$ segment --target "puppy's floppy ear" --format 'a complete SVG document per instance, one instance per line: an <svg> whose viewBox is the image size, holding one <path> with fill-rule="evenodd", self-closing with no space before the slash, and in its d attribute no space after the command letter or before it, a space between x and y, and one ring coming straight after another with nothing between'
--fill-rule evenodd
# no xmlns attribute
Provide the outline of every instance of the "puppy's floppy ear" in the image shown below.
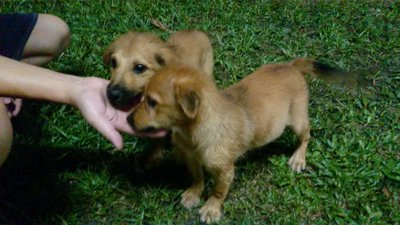
<svg viewBox="0 0 400 225"><path fill-rule="evenodd" d="M156 53L158 54L155 54L155 57L156 61L159 65L164 67L165 65L166 67L166 60L164 56L160 54Z"/></svg>
<svg viewBox="0 0 400 225"><path fill-rule="evenodd" d="M200 102L200 98L194 89L194 88L189 85L185 83L175 84L175 93L177 101L180 106L185 114L187 116L191 119L195 118L197 114L198 108Z"/></svg>
<svg viewBox="0 0 400 225"><path fill-rule="evenodd" d="M112 55L115 49L115 45L114 44L110 44L112 45L108 46L106 50L104 51L103 56L103 60L105 64L109 64L110 62L111 55Z"/></svg>
<svg viewBox="0 0 400 225"><path fill-rule="evenodd" d="M176 56L177 56L175 51L167 45L161 47L158 52L154 56L157 63L162 67L172 64L176 60Z"/></svg>

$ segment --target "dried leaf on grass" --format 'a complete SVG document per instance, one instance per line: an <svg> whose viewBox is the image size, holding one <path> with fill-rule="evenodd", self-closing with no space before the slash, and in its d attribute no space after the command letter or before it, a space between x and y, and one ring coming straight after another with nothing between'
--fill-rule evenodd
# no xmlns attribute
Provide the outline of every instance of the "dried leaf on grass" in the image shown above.
<svg viewBox="0 0 400 225"><path fill-rule="evenodd" d="M170 31L160 20L156 19L153 18L151 21L152 24L157 27L164 31L170 32L168 31Z"/></svg>

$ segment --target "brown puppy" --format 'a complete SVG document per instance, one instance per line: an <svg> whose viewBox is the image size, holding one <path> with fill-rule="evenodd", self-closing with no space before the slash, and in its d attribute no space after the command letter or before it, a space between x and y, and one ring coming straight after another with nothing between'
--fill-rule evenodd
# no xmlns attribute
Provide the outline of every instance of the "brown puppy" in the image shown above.
<svg viewBox="0 0 400 225"><path fill-rule="evenodd" d="M212 46L210 40L206 34L200 31L194 30L175 31L166 43L158 37L151 33L129 32L116 39L104 52L103 58L106 63L111 65L111 81L107 89L107 95L109 100L114 107L124 110L129 110L136 105L142 100L142 92L143 88L154 74L163 67L170 64L180 63L185 64L203 71L206 76L212 77L214 63ZM164 140L155 140L155 147L144 162L145 168L151 168L155 166L160 162L164 155ZM150 130L146 132L138 132L138 136L157 137L166 133L164 131L155 132Z"/></svg>
<svg viewBox="0 0 400 225"><path fill-rule="evenodd" d="M166 65L178 63L189 65L202 71L208 76L212 77L213 65L213 53L211 43L207 35L200 31L194 30L176 31L166 43L158 37L151 33L129 32L116 39L105 51L103 56L104 62L111 65L111 82L107 89L107 95L112 105L118 109L129 110L140 102L142 98L142 90L154 73Z"/></svg>
<svg viewBox="0 0 400 225"><path fill-rule="evenodd" d="M193 184L182 195L181 204L187 208L192 208L198 204L204 188L204 181L203 168L211 174L216 181L211 195L199 212L201 216L201 221L208 223L218 221L221 216L221 207L234 177L234 163L236 159L248 150L262 146L278 138L283 132L286 127L291 127L300 140L300 145L291 157L288 162L292 170L299 172L306 167L306 150L310 136L310 129L308 115L308 90L306 81L303 76L306 72L317 76L322 72L330 72L331 68L308 59L299 59L286 64L270 64L262 67L236 84L220 92L210 76L204 76L200 71L184 66L170 66L158 72L151 80L144 92L145 100L139 105L128 119L133 126L140 130L167 128L173 130L173 144L182 155L193 177Z"/></svg>

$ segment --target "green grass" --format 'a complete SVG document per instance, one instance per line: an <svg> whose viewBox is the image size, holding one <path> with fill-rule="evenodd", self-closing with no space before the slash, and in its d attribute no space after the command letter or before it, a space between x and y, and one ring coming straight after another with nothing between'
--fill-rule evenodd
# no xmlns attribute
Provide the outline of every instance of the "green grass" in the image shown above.
<svg viewBox="0 0 400 225"><path fill-rule="evenodd" d="M0 12L43 12L58 15L70 25L72 36L71 47L48 66L55 70L85 76L108 77L108 71L102 62L102 52L115 37L129 30L150 31L167 38L169 34L151 25L151 18L158 19L172 30L199 29L206 31L212 39L215 55L215 73L219 87L225 87L237 81L265 63L286 61L298 57L313 57L348 70L361 71L370 84L362 88L352 87L346 89L318 81L310 81L310 116L313 129L307 156L308 165L304 173L294 174L286 164L289 155L296 148L296 141L289 132L262 151L252 152L237 162L236 176L225 204L222 224L400 224L400 117L400 1L180 1L179 5L172 1L126 1L110 0L88 1L0 1ZM190 178L184 167L167 161L158 169L144 173L139 167L140 155L150 148L150 141L125 136L126 146L123 152L114 152L112 146L83 120L75 109L68 106L26 101L22 114L14 123L17 130L15 144L9 159L0 170L0 224L29 223L41 224L199 224L197 210L185 210L179 203L181 193L190 183Z"/></svg>

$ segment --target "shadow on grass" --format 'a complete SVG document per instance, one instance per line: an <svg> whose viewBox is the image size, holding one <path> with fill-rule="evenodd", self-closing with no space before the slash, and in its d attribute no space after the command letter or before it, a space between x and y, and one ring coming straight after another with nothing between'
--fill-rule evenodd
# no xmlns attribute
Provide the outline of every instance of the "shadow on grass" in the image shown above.
<svg viewBox="0 0 400 225"><path fill-rule="evenodd" d="M15 146L12 151L7 162L0 169L0 223L11 224L28 224L34 221L45 219L48 215L57 215L64 214L68 209L69 204L65 189L62 183L58 181L58 174L73 167L74 162L70 161L63 161L55 160L59 153L70 150L45 149L47 150L34 147Z"/></svg>
<svg viewBox="0 0 400 225"><path fill-rule="evenodd" d="M0 169L0 224L32 224L37 221L54 221L59 216L68 215L74 207L70 199L67 181L59 177L64 173L72 173L77 170L96 171L108 171L112 177L118 177L126 180L134 186L152 186L172 188L177 188L181 189L188 184L181 181L190 179L181 179L188 176L184 167L174 164L163 162L160 167L150 171L138 172L137 158L137 154L114 154L109 152L80 149L60 148L43 148L31 146L15 146L6 162Z"/></svg>
<svg viewBox="0 0 400 225"><path fill-rule="evenodd" d="M103 151L87 151L80 149L58 148L44 148L28 146L15 146L12 151L8 160L0 170L0 223L12 224L31 223L35 221L44 221L53 220L58 215L67 215L73 207L68 196L68 185L58 177L61 173L79 170L101 171L105 169L109 171L112 176L117 176L128 180L134 186L153 186L170 188L182 190L190 185L190 176L185 167L167 159L163 161L161 165L151 170L142 170L136 168L142 164L137 160L142 158L135 154L114 154ZM246 163L264 163L267 158L274 155L292 151L280 144L271 144L264 148L250 152L237 163L238 167L246 166Z"/></svg>
<svg viewBox="0 0 400 225"><path fill-rule="evenodd" d="M152 186L181 189L183 188L187 188L191 181L191 176L183 162L179 162L175 160L171 153L171 150L167 150L165 158L161 161L160 165L148 170L144 169L146 159L148 155L147 153L125 155L117 158L114 157L112 166L110 167L110 171L113 175L120 176L125 176L125 178L131 181L136 186L148 185ZM279 140L257 149L248 152L235 163L236 167L245 167L248 163L260 165L265 164L269 157L277 155L285 155L290 156L295 150L297 145L292 144L288 144L286 140L279 139Z"/></svg>
<svg viewBox="0 0 400 225"><path fill-rule="evenodd" d="M287 142L277 141L269 144L260 148L250 151L245 154L243 158L236 163L236 165L246 164L248 162L253 162L257 163L259 162L263 162L270 157L277 155L285 155L289 156L293 153L296 148L296 145L290 144L285 143Z"/></svg>

